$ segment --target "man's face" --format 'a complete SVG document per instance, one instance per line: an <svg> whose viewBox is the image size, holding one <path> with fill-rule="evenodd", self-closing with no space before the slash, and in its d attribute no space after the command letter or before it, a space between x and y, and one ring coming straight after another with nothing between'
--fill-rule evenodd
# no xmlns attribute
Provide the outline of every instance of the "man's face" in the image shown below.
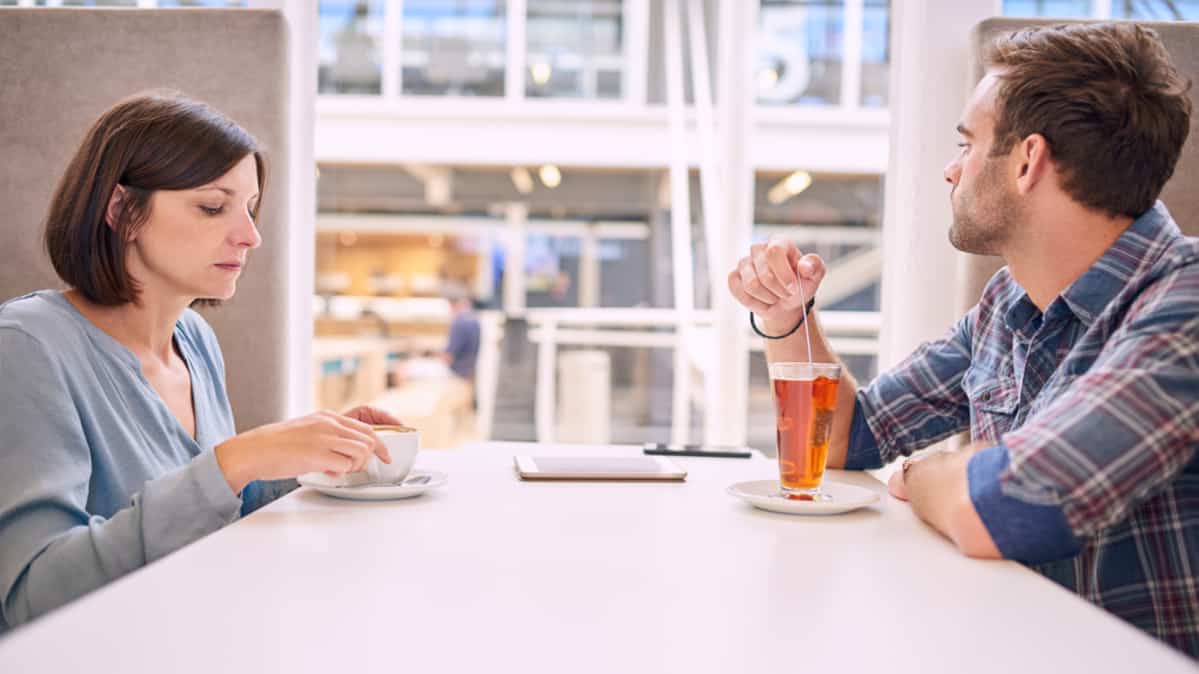
<svg viewBox="0 0 1199 674"><path fill-rule="evenodd" d="M963 252L994 255L1001 254L1004 246L1023 219L1013 180L1010 174L1008 156L991 157L995 117L996 97L999 81L997 75L990 73L980 81L966 106L957 129L961 137L961 151L945 169L945 179L953 185L950 196L953 214L953 222L949 231L951 245Z"/></svg>

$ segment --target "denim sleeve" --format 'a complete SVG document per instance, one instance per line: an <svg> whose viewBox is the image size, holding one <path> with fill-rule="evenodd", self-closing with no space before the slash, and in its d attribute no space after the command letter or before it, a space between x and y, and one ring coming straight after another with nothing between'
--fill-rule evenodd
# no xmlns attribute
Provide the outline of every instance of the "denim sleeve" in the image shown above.
<svg viewBox="0 0 1199 674"><path fill-rule="evenodd" d="M298 481L294 479L285 479L281 480L258 480L248 483L243 489L241 496L242 500L241 515L245 516L265 506L299 487Z"/></svg>
<svg viewBox="0 0 1199 674"><path fill-rule="evenodd" d="M1073 556L1080 548L1080 542L1073 533L1060 507L1028 503L1003 493L999 479L1009 464L1008 448L1001 443L978 452L970 459L967 471L970 498L984 525L998 548L1005 558L1031 564L1048 562Z"/></svg>
<svg viewBox="0 0 1199 674"><path fill-rule="evenodd" d="M866 421L862 406L859 404L855 404L849 439L845 468L851 470L859 470L881 468L883 464L878 444Z"/></svg>

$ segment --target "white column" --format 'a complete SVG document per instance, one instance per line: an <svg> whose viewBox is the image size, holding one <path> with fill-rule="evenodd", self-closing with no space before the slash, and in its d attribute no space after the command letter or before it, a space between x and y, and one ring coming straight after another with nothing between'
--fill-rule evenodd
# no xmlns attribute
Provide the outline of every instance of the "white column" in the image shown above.
<svg viewBox="0 0 1199 674"><path fill-rule="evenodd" d="M289 81L288 92L288 177L289 219L287 230L288 261L286 270L287 326L285 352L288 365L286 410L289 417L309 412L313 407L312 364L313 313L316 200L316 165L314 153L315 105L317 86L318 12L317 0L249 0L247 7L282 10L289 28L288 51Z"/></svg>
<svg viewBox="0 0 1199 674"><path fill-rule="evenodd" d="M1098 19L1110 19L1112 15L1112 0L1092 0L1092 17Z"/></svg>
<svg viewBox="0 0 1199 674"><path fill-rule="evenodd" d="M581 237L579 264L578 299L580 308L594 308L600 305L600 288L601 272L599 256L599 242L593 226L587 226L586 230Z"/></svg>
<svg viewBox="0 0 1199 674"><path fill-rule="evenodd" d="M524 269L525 263L525 232L529 209L525 203L513 202L506 205L505 212L507 224L505 252L505 265L503 281L503 309L508 318L521 317L525 314L526 290Z"/></svg>
<svg viewBox="0 0 1199 674"><path fill-rule="evenodd" d="M647 75L649 56L649 20L650 0L625 0L623 7L623 19L625 27L623 51L625 63L622 85L622 97L628 105L638 107L644 106L646 101Z"/></svg>
<svg viewBox="0 0 1199 674"><path fill-rule="evenodd" d="M507 0L507 35L505 81L505 98L510 101L523 99L525 95L525 84L527 52L527 0Z"/></svg>
<svg viewBox="0 0 1199 674"><path fill-rule="evenodd" d="M551 318L540 325L540 341L538 345L535 403L535 426L537 441L543 443L554 443L557 427L556 412L556 360L557 350L556 337L557 323Z"/></svg>
<svg viewBox="0 0 1199 674"><path fill-rule="evenodd" d="M949 3L938 0L908 0L892 4L891 95L890 157L885 192L885 214L883 230L882 323L880 338L880 371L893 366L922 342L942 335L955 320L954 293L958 253L948 243L947 232L952 218L948 187L942 172L957 150L955 126L973 85L970 74L970 36L973 25L1000 12L997 0L961 0Z"/></svg>
<svg viewBox="0 0 1199 674"><path fill-rule="evenodd" d="M717 75L719 156L723 161L723 213L715 215L724 224L713 231L719 234L718 240L710 242L716 252L713 285L712 305L715 315L715 362L707 375L715 378L713 390L722 392L720 407L709 407L704 439L711 444L739 445L745 443L748 396L748 337L745 330L746 313L730 296L723 279L726 273L748 249L752 234L754 173L748 151L754 105L753 72L758 3L739 0L722 0L720 4Z"/></svg>
<svg viewBox="0 0 1199 674"><path fill-rule="evenodd" d="M845 0L844 11L843 52L842 56L841 105L849 109L858 108L860 104L864 15L864 0Z"/></svg>
<svg viewBox="0 0 1199 674"><path fill-rule="evenodd" d="M402 36L403 0L385 0L384 7L384 27L382 37L383 43L381 47L381 94L384 99L391 99L400 95L402 91Z"/></svg>
<svg viewBox="0 0 1199 674"><path fill-rule="evenodd" d="M668 113L671 153L669 173L670 184L671 252L673 275L674 306L678 316L674 364L671 443L682 444L687 443L690 425L690 363L687 353L689 336L693 330L694 290L689 183L689 167L686 137L686 111L684 98L680 9L681 0L664 0L663 43L665 51Z"/></svg>
<svg viewBox="0 0 1199 674"><path fill-rule="evenodd" d="M493 298L495 293L494 282L494 271L492 251L493 243L492 235L488 234L481 234L476 237L477 253L475 279L473 293L476 298L489 300Z"/></svg>

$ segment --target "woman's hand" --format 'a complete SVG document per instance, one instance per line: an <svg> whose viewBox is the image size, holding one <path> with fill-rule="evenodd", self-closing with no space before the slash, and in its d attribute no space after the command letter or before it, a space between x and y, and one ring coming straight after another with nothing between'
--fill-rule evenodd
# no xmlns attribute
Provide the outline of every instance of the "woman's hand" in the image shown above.
<svg viewBox="0 0 1199 674"><path fill-rule="evenodd" d="M388 413L378 408L364 405L352 408L342 413L342 415L371 425L403 425L400 420Z"/></svg>
<svg viewBox="0 0 1199 674"><path fill-rule="evenodd" d="M392 462L385 446L372 431L369 424L358 419L328 411L322 411L287 421L262 426L238 435L217 446L215 450L218 463L235 493L239 493L250 481L291 478L309 472L322 471L332 476L363 470L373 454L386 463Z"/></svg>

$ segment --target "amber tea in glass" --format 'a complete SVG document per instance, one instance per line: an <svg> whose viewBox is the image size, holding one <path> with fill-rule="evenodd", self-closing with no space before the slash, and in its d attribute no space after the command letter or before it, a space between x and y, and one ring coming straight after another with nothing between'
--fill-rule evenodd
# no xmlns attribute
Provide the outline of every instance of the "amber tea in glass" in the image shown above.
<svg viewBox="0 0 1199 674"><path fill-rule="evenodd" d="M776 432L781 491L790 498L822 500L820 485L824 474L836 402L840 371L840 365L823 363L792 362L770 364L770 374L776 407Z"/></svg>

